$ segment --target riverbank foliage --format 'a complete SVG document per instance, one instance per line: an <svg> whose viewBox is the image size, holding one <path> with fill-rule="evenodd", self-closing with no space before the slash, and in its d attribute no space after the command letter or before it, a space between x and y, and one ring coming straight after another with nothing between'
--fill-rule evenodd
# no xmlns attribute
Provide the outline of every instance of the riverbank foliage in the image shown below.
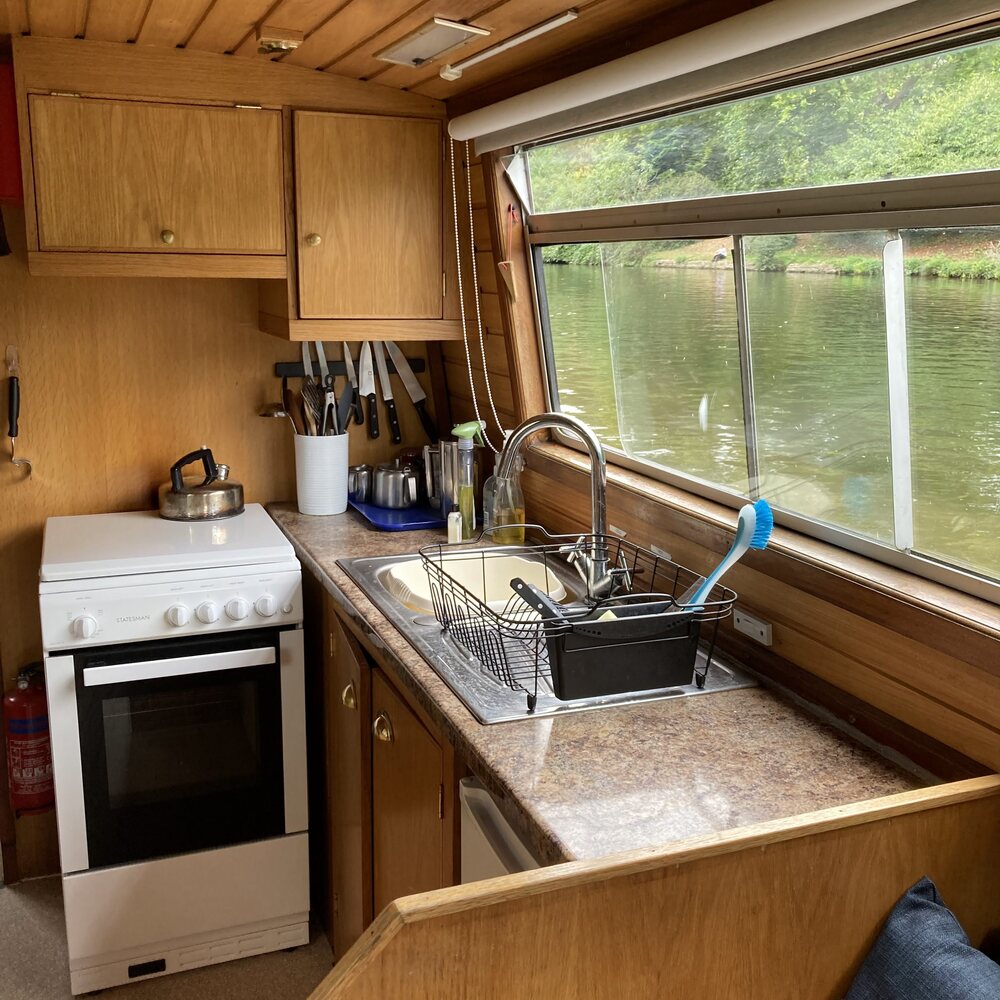
<svg viewBox="0 0 1000 1000"><path fill-rule="evenodd" d="M536 212L578 210L602 206L644 203L997 168L1000 127L1000 42L993 41L723 105L711 107L535 148L528 153L534 206ZM913 257L910 273L947 277L1000 278L1000 268L985 242L976 260L963 256ZM820 261L799 260L793 237L769 237L776 242L751 263L761 269L783 269L791 264L828 263L848 273L872 273L879 261L849 254ZM654 245L631 243L604 249L605 263L636 267L657 250ZM546 261L596 265L602 257L597 246L546 247Z"/></svg>

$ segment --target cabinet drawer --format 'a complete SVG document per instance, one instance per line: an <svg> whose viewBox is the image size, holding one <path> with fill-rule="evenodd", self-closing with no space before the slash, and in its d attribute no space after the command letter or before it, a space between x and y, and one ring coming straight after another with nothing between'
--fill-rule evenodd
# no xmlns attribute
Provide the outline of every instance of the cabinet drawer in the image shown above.
<svg viewBox="0 0 1000 1000"><path fill-rule="evenodd" d="M282 135L279 111L200 107L34 95L29 100L32 159L40 250L96 250L126 252L284 254Z"/></svg>

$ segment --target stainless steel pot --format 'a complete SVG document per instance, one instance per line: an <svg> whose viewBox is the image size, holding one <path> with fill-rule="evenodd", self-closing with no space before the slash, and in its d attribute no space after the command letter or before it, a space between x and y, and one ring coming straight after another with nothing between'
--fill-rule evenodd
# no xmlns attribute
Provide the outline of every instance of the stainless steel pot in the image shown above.
<svg viewBox="0 0 1000 1000"><path fill-rule="evenodd" d="M229 467L215 462L210 449L204 447L181 457L170 469L170 481L159 486L159 513L162 518L177 521L195 521L221 519L241 514L244 510L244 494L242 484L229 479ZM182 470L185 466L201 460L204 471L204 477L183 477Z"/></svg>
<svg viewBox="0 0 1000 1000"><path fill-rule="evenodd" d="M398 460L392 463L383 463L376 467L374 477L373 503L377 506L390 509L405 509L416 505L420 498L420 475L417 469L410 465L401 464Z"/></svg>
<svg viewBox="0 0 1000 1000"><path fill-rule="evenodd" d="M373 470L372 466L366 464L350 466L348 473L348 493L351 500L357 503L370 503L372 498Z"/></svg>

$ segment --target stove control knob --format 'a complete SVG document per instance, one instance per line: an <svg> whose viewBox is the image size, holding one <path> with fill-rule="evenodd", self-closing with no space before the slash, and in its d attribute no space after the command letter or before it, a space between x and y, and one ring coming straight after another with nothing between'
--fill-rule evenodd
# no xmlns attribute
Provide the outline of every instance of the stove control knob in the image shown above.
<svg viewBox="0 0 1000 1000"><path fill-rule="evenodd" d="M218 621L220 616L218 605L212 601L205 601L196 608L196 615L199 621L204 624L212 624Z"/></svg>
<svg viewBox="0 0 1000 1000"><path fill-rule="evenodd" d="M240 621L244 620L249 616L250 610L250 605L244 598L234 598L226 604L225 609L227 617L234 621Z"/></svg>
<svg viewBox="0 0 1000 1000"><path fill-rule="evenodd" d="M165 615L167 621L170 625L178 627L186 625L190 620L190 611L188 607L182 604L177 604L170 607L167 611Z"/></svg>
<svg viewBox="0 0 1000 1000"><path fill-rule="evenodd" d="M255 604L255 610L260 617L270 618L277 612L277 603L274 597L269 594L265 594L258 599Z"/></svg>
<svg viewBox="0 0 1000 1000"><path fill-rule="evenodd" d="M89 615L81 615L72 620L70 628L73 636L78 639L88 639L92 637L96 634L98 628L98 624L95 618Z"/></svg>

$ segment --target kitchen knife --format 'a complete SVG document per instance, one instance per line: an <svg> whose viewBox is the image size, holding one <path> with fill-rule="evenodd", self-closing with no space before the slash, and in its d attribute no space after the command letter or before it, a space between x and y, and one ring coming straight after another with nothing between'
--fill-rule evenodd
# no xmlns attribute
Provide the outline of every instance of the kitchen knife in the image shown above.
<svg viewBox="0 0 1000 1000"><path fill-rule="evenodd" d="M315 346L320 372L321 385L324 393L323 412L319 434L323 435L340 433L339 427L335 426L337 403L334 388L334 379L329 370L324 347L322 341L316 341Z"/></svg>
<svg viewBox="0 0 1000 1000"><path fill-rule="evenodd" d="M400 348L391 340L385 342L385 346L416 410L426 433L432 443L437 443L439 439L435 426L426 409L426 394L413 372L411 367Z"/></svg>
<svg viewBox="0 0 1000 1000"><path fill-rule="evenodd" d="M336 433L343 434L348 432L348 425L353 409L354 404L357 398L357 394L353 386L349 382L343 389L337 405L336 417L337 421L337 429Z"/></svg>
<svg viewBox="0 0 1000 1000"><path fill-rule="evenodd" d="M343 342L343 352L347 379L353 390L352 397L352 414L355 423L363 424L364 420L355 366L349 342ZM346 427L342 422L341 429L346 431Z"/></svg>
<svg viewBox="0 0 1000 1000"><path fill-rule="evenodd" d="M391 438L394 444L401 444L401 432L389 374L382 343L376 340L372 345L384 402L386 407L391 431Z"/></svg>
<svg viewBox="0 0 1000 1000"><path fill-rule="evenodd" d="M359 393L367 402L368 424L368 437L374 439L379 437L378 412L375 390L374 373L371 344L365 340L362 347L359 362Z"/></svg>

